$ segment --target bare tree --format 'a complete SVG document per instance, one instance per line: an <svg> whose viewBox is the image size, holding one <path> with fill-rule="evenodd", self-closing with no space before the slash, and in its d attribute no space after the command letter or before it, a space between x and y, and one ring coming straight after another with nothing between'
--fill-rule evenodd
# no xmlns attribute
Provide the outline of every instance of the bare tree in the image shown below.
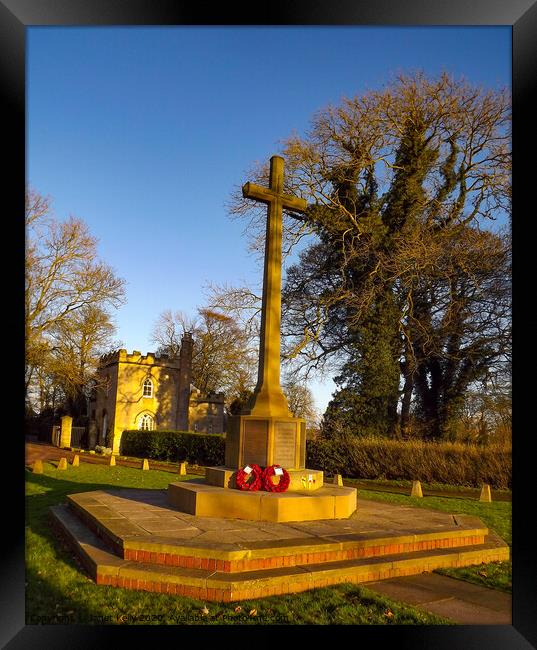
<svg viewBox="0 0 537 650"><path fill-rule="evenodd" d="M51 352L45 369L52 378L55 386L60 388L64 396L67 409L72 415L85 415L87 402L98 381L97 371L100 356L114 349L121 347L121 343L113 339L115 327L108 313L95 305L81 307L57 323L50 332Z"/></svg>
<svg viewBox="0 0 537 650"><path fill-rule="evenodd" d="M157 346L157 352L164 352L173 357L178 356L181 348L181 340L185 332L195 334L200 328L199 318L191 317L181 310L174 311L167 309L160 314L155 322L151 335L151 342Z"/></svg>
<svg viewBox="0 0 537 650"><path fill-rule="evenodd" d="M250 340L252 345L257 345L259 340L262 300L261 291L254 290L245 283L237 286L231 286L227 284L221 285L214 283L210 283L206 286L207 300L207 308L227 315L233 318Z"/></svg>
<svg viewBox="0 0 537 650"><path fill-rule="evenodd" d="M159 352L165 352L173 356L178 354L183 333L188 331L193 335L192 382L202 393L217 392L225 392L227 406L237 397L251 389L257 368L256 364L255 349L251 345L251 338L248 332L230 316L214 309L206 307L198 309L197 318L192 318L183 312L167 310L160 315L155 324L151 338L159 347Z"/></svg>
<svg viewBox="0 0 537 650"><path fill-rule="evenodd" d="M72 333L83 321L87 327L91 319L101 333L94 317L96 313L109 322L109 311L121 305L125 299L124 281L116 276L113 269L99 259L97 253L97 241L89 232L87 225L80 219L70 217L67 221L59 222L52 217L50 200L29 188L26 197L25 319L26 349L26 385L27 393L36 371L43 377L43 372L48 372L54 356L54 364L59 360L58 340L66 341L68 333Z"/></svg>
<svg viewBox="0 0 537 650"><path fill-rule="evenodd" d="M287 399L290 411L294 417L302 418L306 420L306 425L308 429L312 428L318 425L320 415L316 408L314 398L311 390L305 381L300 379L297 375L291 373L285 375L282 384L282 389Z"/></svg>

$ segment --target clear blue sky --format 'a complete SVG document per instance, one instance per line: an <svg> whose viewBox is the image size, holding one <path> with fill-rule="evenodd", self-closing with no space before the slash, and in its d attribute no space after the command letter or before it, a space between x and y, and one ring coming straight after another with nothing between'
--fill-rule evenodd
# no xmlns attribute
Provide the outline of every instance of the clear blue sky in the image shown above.
<svg viewBox="0 0 537 650"><path fill-rule="evenodd" d="M511 86L511 27L503 27L189 27L27 27L27 181L35 190L51 197L58 220L73 215L84 219L99 242L99 255L127 281L127 304L116 313L117 336L128 350L151 351L150 334L155 318L165 309L180 309L192 314L204 303L203 286L208 282L235 284L260 280L262 271L247 251L244 223L229 220L224 207L234 187L247 181L246 171L254 161L265 161L279 150L279 141L295 131L303 135L314 112L343 98L382 86L393 72L420 68L430 75L446 71L487 87ZM323 412L335 386L330 380L312 385L318 407Z"/></svg>

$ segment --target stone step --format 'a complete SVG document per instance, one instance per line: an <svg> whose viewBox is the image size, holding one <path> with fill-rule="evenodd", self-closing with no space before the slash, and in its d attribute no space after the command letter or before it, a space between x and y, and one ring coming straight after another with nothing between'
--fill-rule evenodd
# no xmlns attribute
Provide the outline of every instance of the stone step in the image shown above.
<svg viewBox="0 0 537 650"><path fill-rule="evenodd" d="M65 505L51 507L51 515L53 526L75 551L90 575L97 583L119 587L188 596L202 600L228 602L298 592L347 582L360 583L428 572L441 567L457 567L509 559L509 547L496 535L490 532L483 543L460 547L387 554L383 556L306 564L231 573L216 569L159 565L120 558Z"/></svg>
<svg viewBox="0 0 537 650"><path fill-rule="evenodd" d="M458 529L415 532L380 536L376 534L341 534L335 542L333 538L317 538L313 544L311 538L288 539L280 541L243 543L240 548L231 544L204 544L184 540L180 542L165 537L140 535L137 525L118 518L114 519L112 511L106 513L106 506L87 506L83 500L79 502L78 495L68 496L68 503L78 517L110 547L116 555L129 560L160 565L218 570L230 573L360 559L428 550L464 547L483 543L489 531L480 520L465 515L453 517Z"/></svg>
<svg viewBox="0 0 537 650"><path fill-rule="evenodd" d="M98 512L93 514L83 502L79 503L75 495L67 501L76 514L121 557L135 561L188 568L214 569L232 573L263 569L382 556L397 553L404 553L442 548L455 548L483 543L488 530L479 519L466 516L453 517L458 529L430 531L413 531L408 534L389 535L345 534L338 536L338 542L331 538L316 538L314 543L308 538L266 542L242 543L239 551L236 544L202 544L198 542L180 541L158 536L148 537L139 535L138 527L122 519L108 518L103 506L97 506Z"/></svg>

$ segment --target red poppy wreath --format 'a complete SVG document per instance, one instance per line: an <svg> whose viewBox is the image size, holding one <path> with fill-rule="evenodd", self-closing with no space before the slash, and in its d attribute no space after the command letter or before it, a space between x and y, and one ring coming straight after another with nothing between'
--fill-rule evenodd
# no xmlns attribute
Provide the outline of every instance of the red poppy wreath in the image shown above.
<svg viewBox="0 0 537 650"><path fill-rule="evenodd" d="M289 488L290 478L288 471L277 464L265 468L262 476L264 489L271 492L284 492ZM280 469L281 473L278 472L280 480L277 484L273 483L272 478L276 473L276 468Z"/></svg>
<svg viewBox="0 0 537 650"><path fill-rule="evenodd" d="M236 486L241 490L256 491L260 489L262 485L263 472L260 466L256 464L251 464L239 469L236 476Z"/></svg>

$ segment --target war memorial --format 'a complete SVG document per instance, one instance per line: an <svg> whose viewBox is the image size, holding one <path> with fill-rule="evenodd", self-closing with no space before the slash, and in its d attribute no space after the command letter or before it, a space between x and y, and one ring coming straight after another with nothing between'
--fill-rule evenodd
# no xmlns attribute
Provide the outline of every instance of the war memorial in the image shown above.
<svg viewBox="0 0 537 650"><path fill-rule="evenodd" d="M509 559L509 546L477 518L370 501L358 502L356 489L335 482L327 483L320 469L306 467L305 422L292 416L280 384L282 211L305 212L307 202L283 192L284 159L274 155L270 162L269 188L250 183L243 185L243 197L267 204L267 220L258 378L252 402L241 414L230 418L226 439L224 467L207 467L205 478L170 482L167 491L134 489L101 490L69 495L66 504L50 508L54 529L71 544L91 577L99 584L228 602L298 592L345 582L360 583L431 571L441 567L457 567Z"/></svg>

